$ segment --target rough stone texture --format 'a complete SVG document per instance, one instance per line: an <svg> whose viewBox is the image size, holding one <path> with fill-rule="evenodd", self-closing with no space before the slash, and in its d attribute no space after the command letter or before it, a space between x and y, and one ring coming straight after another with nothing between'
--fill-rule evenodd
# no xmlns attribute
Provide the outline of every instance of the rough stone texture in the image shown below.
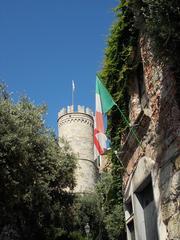
<svg viewBox="0 0 180 240"><path fill-rule="evenodd" d="M180 168L180 156L176 158L175 162L175 166L178 171Z"/></svg>
<svg viewBox="0 0 180 240"><path fill-rule="evenodd" d="M172 182L171 186L173 193L177 195L177 197L180 193L180 171L179 171L175 173L172 178Z"/></svg>
<svg viewBox="0 0 180 240"><path fill-rule="evenodd" d="M180 226L179 228L180 220L180 215L178 211L177 213L172 216L168 223L168 228L169 240L179 240L180 238Z"/></svg>
<svg viewBox="0 0 180 240"><path fill-rule="evenodd" d="M73 150L77 156L78 160L78 165L75 173L76 177L76 182L77 184L73 192L80 193L84 193L93 192L96 180L96 166L94 160L94 144L93 140L94 124L93 117L85 113L79 112L74 112L72 113L68 113L64 115L59 115L58 123L59 137L64 139L68 141Z"/></svg>
<svg viewBox="0 0 180 240"><path fill-rule="evenodd" d="M131 84L129 90L130 98L130 102L129 109L130 107L130 112L129 116L131 123L135 123L134 122L138 116L141 110L141 106L140 104L138 90L138 85L136 80L135 84Z"/></svg>
<svg viewBox="0 0 180 240"><path fill-rule="evenodd" d="M169 202L164 204L162 204L162 217L164 222L166 222L175 214L178 209L178 205L175 201L175 203L172 201Z"/></svg>
<svg viewBox="0 0 180 240"><path fill-rule="evenodd" d="M171 180L171 179L173 175L173 164L170 162L171 163L167 164L161 168L161 171L160 184L163 185Z"/></svg>
<svg viewBox="0 0 180 240"><path fill-rule="evenodd" d="M139 160L144 156L151 159L155 162L155 170L152 169L152 182L156 182L156 187L159 193L159 198L155 194L154 196L158 210L158 219L164 223L168 237L161 235L161 228L159 225L159 238L164 240L167 239L180 239L180 234L178 226L179 216L178 210L179 204L178 196L180 192L180 175L179 171L180 167L180 110L177 103L176 94L176 79L169 66L156 61L154 58L151 46L151 42L147 39L142 37L140 40L141 55L142 59L144 74L144 80L148 101L148 105L144 109L141 105L141 112L139 112L139 104L136 79L137 75L131 83L135 82L133 86L130 87L130 92L131 96L130 101L130 115L131 123L138 123L139 125L136 129L137 134L142 143L140 147L133 136L129 137L128 142L124 144L123 151L121 158L127 170L124 176L124 186L125 192L131 181L131 175L133 175ZM153 174L153 170L157 174Z"/></svg>

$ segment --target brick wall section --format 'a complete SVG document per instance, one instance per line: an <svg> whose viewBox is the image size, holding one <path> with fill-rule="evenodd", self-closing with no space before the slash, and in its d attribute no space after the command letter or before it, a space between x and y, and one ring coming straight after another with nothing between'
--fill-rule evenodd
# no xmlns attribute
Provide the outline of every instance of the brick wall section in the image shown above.
<svg viewBox="0 0 180 240"><path fill-rule="evenodd" d="M149 117L150 121L148 122L142 118L139 122L139 127L137 127L137 132L142 142L142 147L136 145L136 141L131 137L124 148L125 153L122 157L124 163L127 171L124 177L124 187L125 187L129 178L130 174L134 171L139 159L144 156L151 158L155 161L155 167L157 171L157 176L159 185L160 197L160 201L163 221L167 227L168 239L180 239L180 229L178 226L180 219L179 209L180 205L180 155L180 111L175 97L176 93L176 80L170 66L157 62L154 58L151 49L150 41L145 38L141 38L140 41L141 54L144 71L144 78L147 96L149 101L149 106L144 110L144 114ZM131 86L130 118L132 122L135 122L139 113L139 105L137 96L137 86ZM146 130L142 135L141 132L146 126ZM134 94L133 89L135 89Z"/></svg>

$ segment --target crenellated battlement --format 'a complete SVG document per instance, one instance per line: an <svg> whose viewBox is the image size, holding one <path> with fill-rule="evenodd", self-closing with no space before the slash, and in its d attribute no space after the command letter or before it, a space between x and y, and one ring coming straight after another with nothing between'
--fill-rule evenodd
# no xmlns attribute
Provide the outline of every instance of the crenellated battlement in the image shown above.
<svg viewBox="0 0 180 240"><path fill-rule="evenodd" d="M73 151L77 157L77 167L75 171L75 176L77 184L74 190L75 193L89 193L94 191L95 183L97 178L97 174L94 159L94 137L93 139L94 133L94 122L93 113L90 108L84 106L78 105L77 110L75 112L73 106L69 106L66 108L62 108L58 114L58 132L59 138L62 138L68 141Z"/></svg>
<svg viewBox="0 0 180 240"><path fill-rule="evenodd" d="M59 111L58 115L58 119L59 118L69 113L84 113L89 115L93 117L93 111L88 107L85 108L85 106L78 105L77 110L78 111L74 111L74 106L72 105L70 106L65 107L67 108L63 108Z"/></svg>

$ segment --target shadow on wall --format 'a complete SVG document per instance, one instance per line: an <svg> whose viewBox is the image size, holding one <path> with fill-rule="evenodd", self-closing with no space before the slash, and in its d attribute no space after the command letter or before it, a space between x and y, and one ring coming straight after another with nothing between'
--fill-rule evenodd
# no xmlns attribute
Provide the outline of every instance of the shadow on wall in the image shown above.
<svg viewBox="0 0 180 240"><path fill-rule="evenodd" d="M162 215L163 221L167 227L169 239L179 239L180 233L180 228L178 227L180 220L180 215L178 211L178 196L180 192L180 131L180 109L176 97L178 96L177 92L178 88L176 88L176 81L178 81L170 67L163 68L162 84L161 91L158 104L159 104L159 116L158 125L156 128L156 133L158 137L156 142L157 150L157 159L156 163L158 168L159 183L160 195L160 204Z"/></svg>
<svg viewBox="0 0 180 240"><path fill-rule="evenodd" d="M131 131L130 135L129 132L127 133L127 142L126 140L122 148L122 153L123 157L122 161L123 161L125 167L127 167L128 161L130 159L131 159L134 153L140 144L138 143L140 142L142 142L143 138L147 135L151 120L151 119L149 116L145 115L143 111L141 111L141 112L136 120L134 124L137 127L133 127L133 130L137 137L139 141L139 142L137 140ZM129 135L129 137L128 138L128 133Z"/></svg>

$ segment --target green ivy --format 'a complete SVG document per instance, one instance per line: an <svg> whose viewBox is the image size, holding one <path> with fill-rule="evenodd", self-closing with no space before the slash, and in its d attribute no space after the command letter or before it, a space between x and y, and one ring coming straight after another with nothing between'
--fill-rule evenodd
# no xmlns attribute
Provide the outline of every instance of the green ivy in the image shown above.
<svg viewBox="0 0 180 240"><path fill-rule="evenodd" d="M105 56L103 68L99 76L103 79L105 85L111 94L113 98L120 108L123 113L127 116L128 114L129 97L128 90L128 83L130 74L134 71L137 59L134 59L134 55L136 55L137 49L137 43L139 32L135 27L134 21L133 14L132 10L128 6L128 2L123 0L120 4L115 10L117 16L117 20L112 26L110 35L108 39L107 47L105 51ZM122 177L123 171L122 166L116 156L115 151L120 149L120 144L121 134L126 130L127 126L126 122L122 119L120 114L116 107L113 107L111 111L108 114L108 121L107 134L111 142L111 150L109 158L111 159L112 165L111 173L112 177L112 182L110 192L109 200L106 207L110 210L105 214L105 222L110 239L117 239L117 234L121 234L125 231L123 221L124 223L124 215L122 210L117 222L121 223L121 228L119 228L120 232L116 231L112 225L111 220L116 218L114 209L117 209L118 205L123 210L122 190Z"/></svg>
<svg viewBox="0 0 180 240"><path fill-rule="evenodd" d="M171 65L176 73L176 77L180 76L180 65L179 61L180 57L180 4L178 0L126 0L122 0L114 11L116 15L116 22L112 25L105 52L103 67L99 75L103 81L106 87L121 110L127 117L129 114L129 100L128 87L131 77L135 74L140 61L141 61L139 46L139 37L143 35L151 39L153 54L157 61ZM111 204L114 203L114 207L118 203L122 204L122 176L123 172L122 167L114 153L115 150L118 150L122 147L120 146L122 134L128 128L116 107L113 107L111 111L108 113L107 134L111 142L111 148L112 150L109 155L112 163L112 173L113 183Z"/></svg>
<svg viewBox="0 0 180 240"><path fill-rule="evenodd" d="M133 14L126 1L122 1L121 3L115 10L117 17L117 21L113 25L111 30L111 34L108 40L108 46L105 51L104 65L100 75L115 101L126 115L128 115L128 110L129 98L127 85L129 77L134 68L134 62L133 55L137 48L138 31L134 26ZM108 127L107 134L111 141L113 148L117 150L119 146L121 135L120 133L127 127L125 122L121 119L119 111L115 107L108 113Z"/></svg>
<svg viewBox="0 0 180 240"><path fill-rule="evenodd" d="M144 35L144 33L149 37L150 37L153 43L153 49L156 59L162 61L166 62L170 62L175 65L179 67L180 48L180 4L178 0L130 0L130 6L133 10L136 28L140 30Z"/></svg>
<svg viewBox="0 0 180 240"><path fill-rule="evenodd" d="M129 95L128 92L128 83L131 76L136 70L137 67L140 60L140 56L138 46L139 35L145 35L152 39L152 50L157 60L164 62L173 64L176 70L179 71L180 45L180 4L178 0L169 1L167 0L122 0L115 10L117 18L116 22L112 26L105 53L103 68L100 75L112 96L123 112L128 116ZM112 147L117 150L120 144L121 134L127 127L116 108L113 108L108 115L108 128L107 133L112 143Z"/></svg>

